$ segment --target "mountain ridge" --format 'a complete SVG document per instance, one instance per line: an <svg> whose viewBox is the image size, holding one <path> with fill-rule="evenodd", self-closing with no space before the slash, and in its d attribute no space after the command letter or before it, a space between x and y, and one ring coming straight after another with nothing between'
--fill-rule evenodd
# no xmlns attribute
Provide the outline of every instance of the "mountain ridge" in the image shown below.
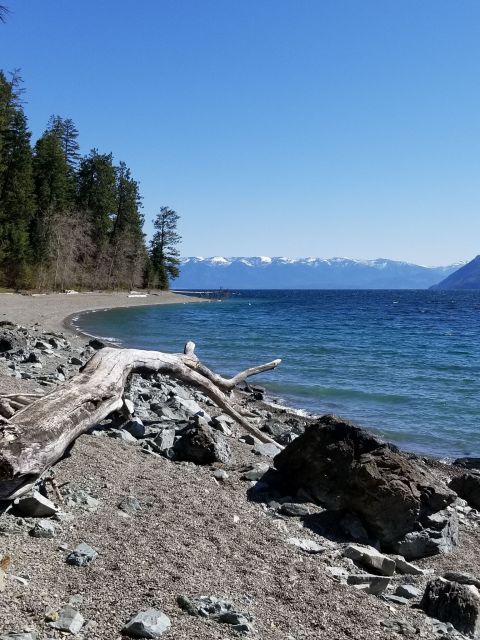
<svg viewBox="0 0 480 640"><path fill-rule="evenodd" d="M181 258L181 274L174 284L175 289L193 289L197 288L214 289L222 288L241 289L331 289L369 288L376 289L428 288L438 283L460 268L466 263L432 267L382 258L368 260L336 257L328 258L292 258L280 256L237 256L233 257L215 256L206 258L197 256Z"/></svg>
<svg viewBox="0 0 480 640"><path fill-rule="evenodd" d="M480 289L480 255L477 255L476 257L448 276L438 284L432 286L431 288L435 290L476 290Z"/></svg>

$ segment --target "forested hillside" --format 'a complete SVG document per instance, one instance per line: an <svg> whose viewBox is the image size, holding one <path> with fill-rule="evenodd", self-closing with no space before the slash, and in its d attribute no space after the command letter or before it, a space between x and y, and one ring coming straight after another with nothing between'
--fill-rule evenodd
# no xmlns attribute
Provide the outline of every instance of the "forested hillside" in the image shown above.
<svg viewBox="0 0 480 640"><path fill-rule="evenodd" d="M58 290L74 288L116 289L146 286L168 288L168 275L175 275L177 251L168 245L169 238L158 238L147 248L143 231L144 218L141 212L141 197L139 186L125 162L114 163L112 154L93 149L85 156L80 156L79 135L73 120L55 115L51 117L44 132L36 142L32 142L24 109L23 90L20 77L15 73L8 76L0 70L0 286L18 289ZM164 206L157 217L176 214Z"/></svg>

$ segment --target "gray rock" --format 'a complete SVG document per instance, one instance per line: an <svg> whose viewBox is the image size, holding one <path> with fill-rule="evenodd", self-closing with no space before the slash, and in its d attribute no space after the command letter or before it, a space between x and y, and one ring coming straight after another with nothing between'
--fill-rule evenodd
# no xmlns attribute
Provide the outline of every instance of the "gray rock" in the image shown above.
<svg viewBox="0 0 480 640"><path fill-rule="evenodd" d="M259 440L250 434L246 434L239 437L239 441L245 444L252 445L254 445L260 442Z"/></svg>
<svg viewBox="0 0 480 640"><path fill-rule="evenodd" d="M66 557L66 563L70 565L79 566L84 566L94 561L98 556L98 552L86 543L81 543Z"/></svg>
<svg viewBox="0 0 480 640"><path fill-rule="evenodd" d="M180 396L175 396L169 404L173 408L178 409L188 416L193 416L198 415L205 418L207 422L211 420L211 418L200 406L196 401L191 398L184 398Z"/></svg>
<svg viewBox="0 0 480 640"><path fill-rule="evenodd" d="M461 572L453 571L447 571L443 577L448 580L462 584L471 585L475 586L476 588L480 590L480 580L476 577L470 574Z"/></svg>
<svg viewBox="0 0 480 640"><path fill-rule="evenodd" d="M30 532L30 535L37 538L54 538L56 535L56 527L50 520L40 520Z"/></svg>
<svg viewBox="0 0 480 640"><path fill-rule="evenodd" d="M100 504L98 499L94 497L86 490L74 488L68 488L63 502L66 506L79 508L91 512L93 512L97 510Z"/></svg>
<svg viewBox="0 0 480 640"><path fill-rule="evenodd" d="M226 436L232 436L232 431L224 416L219 416L211 418L210 424L212 427Z"/></svg>
<svg viewBox="0 0 480 640"><path fill-rule="evenodd" d="M131 516L135 516L140 509L141 511L141 507L140 503L136 497L130 495L126 496L119 502L118 507L121 511Z"/></svg>
<svg viewBox="0 0 480 640"><path fill-rule="evenodd" d="M458 542L458 518L455 512L451 512L444 510L425 518L425 525L431 524L418 531L414 531L409 533L402 539L396 542L392 546L394 551L402 555L408 560L416 559L440 553L449 553Z"/></svg>
<svg viewBox="0 0 480 640"><path fill-rule="evenodd" d="M160 430L153 441L156 446L162 452L167 450L173 447L175 440L175 430L170 428Z"/></svg>
<svg viewBox="0 0 480 640"><path fill-rule="evenodd" d="M83 361L79 358L75 356L73 356L69 358L69 363L76 366L83 366Z"/></svg>
<svg viewBox="0 0 480 640"><path fill-rule="evenodd" d="M421 601L420 606L428 615L446 623L450 623L459 631L474 638L480 638L480 594L476 587L446 580L442 578L436 578L428 582Z"/></svg>
<svg viewBox="0 0 480 640"><path fill-rule="evenodd" d="M36 640L37 636L36 632L12 632L0 635L0 640Z"/></svg>
<svg viewBox="0 0 480 640"><path fill-rule="evenodd" d="M174 450L178 459L193 462L197 464L209 464L217 462L225 464L230 462L231 458L231 453L229 445L220 434L207 425L199 425L188 429L174 445Z"/></svg>
<svg viewBox="0 0 480 640"><path fill-rule="evenodd" d="M362 546L353 544L347 546L343 552L344 557L349 558L356 562L381 575L387 576L391 576L394 574L396 565L395 561L377 551L375 548L368 546Z"/></svg>
<svg viewBox="0 0 480 640"><path fill-rule="evenodd" d="M123 403L124 401L124 407L128 414L133 415L135 411L135 406L132 400L128 398L124 398Z"/></svg>
<svg viewBox="0 0 480 640"><path fill-rule="evenodd" d="M246 480L252 481L256 481L262 478L264 474L268 472L271 467L266 463L258 463L252 465L243 473L242 478Z"/></svg>
<svg viewBox="0 0 480 640"><path fill-rule="evenodd" d="M378 595L386 590L390 583L391 578L386 576L380 576L368 574L355 574L347 576L347 584L354 586L360 590L370 594Z"/></svg>
<svg viewBox="0 0 480 640"><path fill-rule="evenodd" d="M79 633L84 623L84 618L79 612L69 605L67 605L59 612L59 616L57 620L49 623L50 627L75 635Z"/></svg>
<svg viewBox="0 0 480 640"><path fill-rule="evenodd" d="M409 600L407 598L396 595L388 594L384 594L382 597L385 601L390 602L393 604L400 605L406 605L410 604Z"/></svg>
<svg viewBox="0 0 480 640"><path fill-rule="evenodd" d="M162 611L152 608L145 611L137 613L124 627L123 632L127 635L134 638L141 638L154 639L159 637L170 628L171 624L170 620Z"/></svg>
<svg viewBox="0 0 480 640"><path fill-rule="evenodd" d="M20 515L26 517L38 517L42 518L51 516L57 513L57 509L54 503L37 491L34 490L30 495L15 500L14 507L15 512Z"/></svg>
<svg viewBox="0 0 480 640"><path fill-rule="evenodd" d="M472 507L480 510L480 473L465 473L452 479L449 486L452 489Z"/></svg>
<svg viewBox="0 0 480 640"><path fill-rule="evenodd" d="M221 469L217 469L212 474L215 479L221 481L225 481L229 478L228 474L225 470Z"/></svg>
<svg viewBox="0 0 480 640"><path fill-rule="evenodd" d="M145 437L145 427L142 421L139 417L133 417L123 425L123 429L133 436L135 439L139 439Z"/></svg>
<svg viewBox="0 0 480 640"><path fill-rule="evenodd" d="M425 571L419 567L409 562L402 556L395 555L394 558L396 565L396 571L402 574L411 575L425 575Z"/></svg>
<svg viewBox="0 0 480 640"><path fill-rule="evenodd" d="M414 585L410 584L402 584L397 587L395 591L395 595L404 598L409 599L413 599L421 597L421 590Z"/></svg>
<svg viewBox="0 0 480 640"><path fill-rule="evenodd" d="M255 444L253 451L256 455L273 458L281 451L280 447L272 443L265 443L259 442Z"/></svg>
<svg viewBox="0 0 480 640"><path fill-rule="evenodd" d="M304 538L297 538L293 537L288 539L287 538L287 543L297 547L304 551L308 553L320 553L325 551L327 547L324 547L312 540Z"/></svg>
<svg viewBox="0 0 480 640"><path fill-rule="evenodd" d="M285 502L280 506L280 512L284 515L294 517L299 517L309 515L310 511L307 505L297 503Z"/></svg>
<svg viewBox="0 0 480 640"><path fill-rule="evenodd" d="M115 429L108 432L108 436L114 439L118 439L130 444L136 444L137 440L132 434L124 429Z"/></svg>
<svg viewBox="0 0 480 640"><path fill-rule="evenodd" d="M252 617L246 613L236 611L232 602L228 600L211 596L203 596L191 598L182 595L177 597L177 602L180 607L190 615L208 618L217 622L231 625L232 629L241 633L250 633L254 631L252 624L251 626Z"/></svg>

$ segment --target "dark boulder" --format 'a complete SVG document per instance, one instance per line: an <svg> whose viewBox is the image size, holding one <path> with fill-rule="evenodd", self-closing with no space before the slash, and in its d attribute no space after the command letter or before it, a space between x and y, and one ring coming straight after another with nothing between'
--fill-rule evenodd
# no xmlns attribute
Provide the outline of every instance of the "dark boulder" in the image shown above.
<svg viewBox="0 0 480 640"><path fill-rule="evenodd" d="M449 487L453 490L472 507L480 510L480 474L466 473L455 477L450 482Z"/></svg>
<svg viewBox="0 0 480 640"><path fill-rule="evenodd" d="M427 532L433 528L436 532L440 524L430 520L455 500L455 494L438 480L429 470L400 452L395 446L387 444L353 424L332 415L326 415L319 419L275 457L275 465L282 477L290 494L301 489L305 491L321 504L332 510L347 510L358 515L370 534L379 540L385 549L395 549L395 545L411 532ZM445 550L432 545L426 551L425 555ZM448 512L442 512L441 517L449 517Z"/></svg>
<svg viewBox="0 0 480 640"><path fill-rule="evenodd" d="M210 464L215 462L228 463L231 458L231 453L229 445L219 433L206 424L200 424L186 429L182 436L175 442L174 447L175 457L180 460L189 461L198 464Z"/></svg>
<svg viewBox="0 0 480 640"><path fill-rule="evenodd" d="M428 581L420 606L427 615L442 621L451 623L457 630L476 639L480 638L480 594L475 586L463 584L441 578Z"/></svg>

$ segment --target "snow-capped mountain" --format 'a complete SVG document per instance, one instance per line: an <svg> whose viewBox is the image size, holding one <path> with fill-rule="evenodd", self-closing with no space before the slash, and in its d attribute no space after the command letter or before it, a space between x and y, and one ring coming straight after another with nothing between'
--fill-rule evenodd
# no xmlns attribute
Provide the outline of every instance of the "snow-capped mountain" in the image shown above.
<svg viewBox="0 0 480 640"><path fill-rule="evenodd" d="M369 289L420 289L427 288L439 282L461 267L465 263L436 267L429 267L385 259L365 260L358 260L346 258L304 258L296 259L284 257L227 257L217 256L208 258L198 257L188 257L181 259L181 274L173 283L174 289Z"/></svg>

